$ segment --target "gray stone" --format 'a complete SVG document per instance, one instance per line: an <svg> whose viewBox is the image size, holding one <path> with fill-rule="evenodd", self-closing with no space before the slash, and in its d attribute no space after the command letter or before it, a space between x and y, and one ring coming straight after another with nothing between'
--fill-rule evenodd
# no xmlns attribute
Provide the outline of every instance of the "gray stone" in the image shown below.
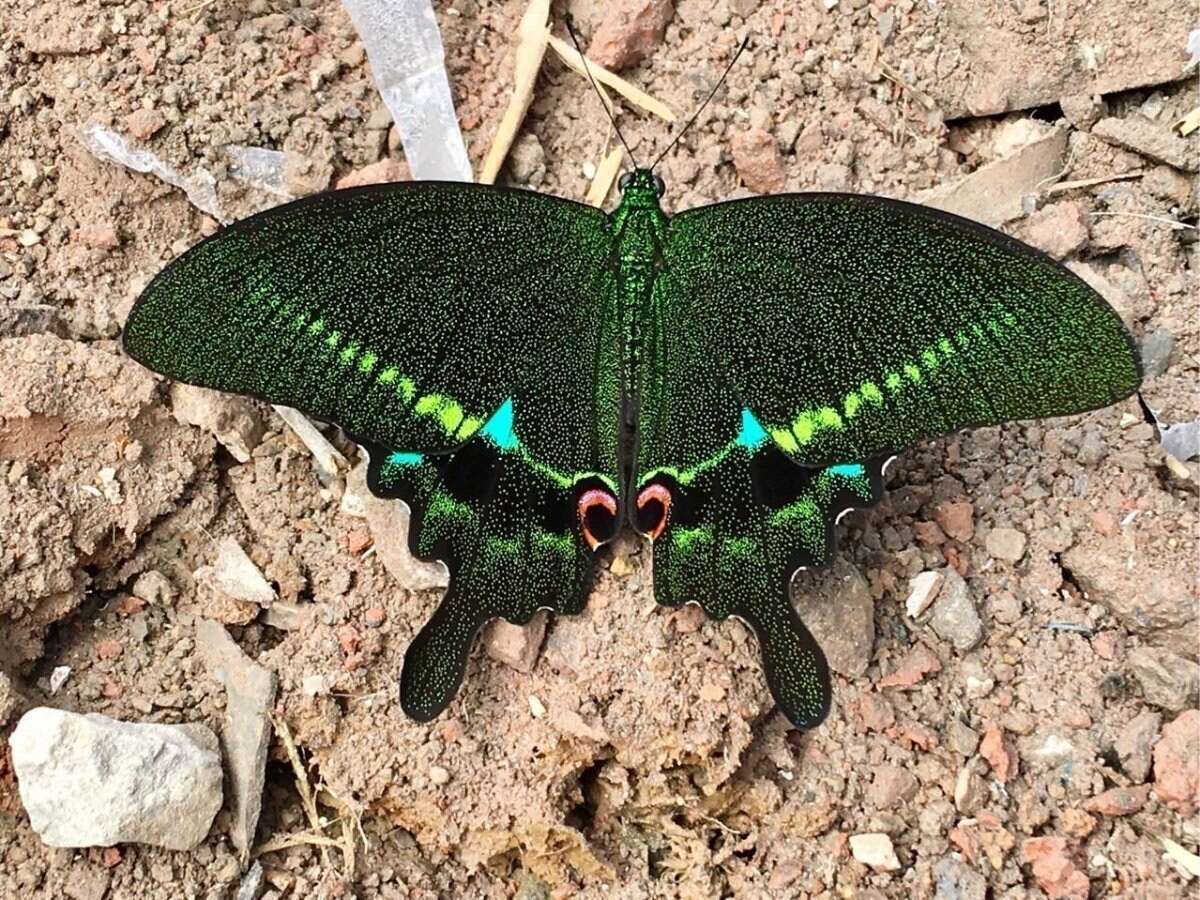
<svg viewBox="0 0 1200 900"><path fill-rule="evenodd" d="M14 685L11 678L7 673L0 671L0 728L6 725L13 718L17 711L25 705L25 699Z"/></svg>
<svg viewBox="0 0 1200 900"><path fill-rule="evenodd" d="M936 900L985 900L987 893L987 880L982 874L972 868L956 854L951 854L941 858L934 866L933 873Z"/></svg>
<svg viewBox="0 0 1200 900"><path fill-rule="evenodd" d="M347 491L353 491L362 497L367 524L372 536L376 554L386 570L405 588L416 591L447 587L448 583L448 570L441 562L425 562L413 556L408 542L410 515L409 507L401 501L379 499L370 494L366 486L366 462L354 467L347 478Z"/></svg>
<svg viewBox="0 0 1200 900"><path fill-rule="evenodd" d="M502 619L490 623L485 630L484 639L484 647L489 657L525 673L532 672L539 656L546 632L548 616L546 610L538 610L527 624L521 625L511 623Z"/></svg>
<svg viewBox="0 0 1200 900"><path fill-rule="evenodd" d="M252 661L231 638L223 625L207 619L198 621L196 632L197 649L210 673L226 688L227 698L221 741L224 753L231 796L232 823L230 829L230 841L245 856L252 845L261 811L266 763L271 733L270 712L274 704L277 685L275 674Z"/></svg>
<svg viewBox="0 0 1200 900"><path fill-rule="evenodd" d="M736 15L746 18L755 12L761 3L761 0L727 0L727 4L730 12Z"/></svg>
<svg viewBox="0 0 1200 900"><path fill-rule="evenodd" d="M144 843L176 850L191 850L203 841L222 803L222 774L217 738L205 725L169 725L122 722L97 714L82 715L40 706L23 715L11 737L10 746L22 802L34 829L46 844L57 847L109 846L120 843Z"/></svg>
<svg viewBox="0 0 1200 900"><path fill-rule="evenodd" d="M1169 712L1178 712L1196 705L1200 686L1200 664L1176 654L1164 648L1144 646L1133 651L1128 658L1130 670L1142 687L1143 694L1147 702Z"/></svg>
<svg viewBox="0 0 1200 900"><path fill-rule="evenodd" d="M175 382L170 389L173 416L181 423L202 428L214 436L238 462L244 463L248 461L253 450L261 441L264 431L264 424L258 409L245 399L198 387Z"/></svg>
<svg viewBox="0 0 1200 900"><path fill-rule="evenodd" d="M521 185L535 186L541 184L546 174L545 152L538 138L533 133L525 133L518 138L509 153L507 160L509 172L514 182Z"/></svg>
<svg viewBox="0 0 1200 900"><path fill-rule="evenodd" d="M265 875L261 862L255 861L243 878L239 885L235 900L258 900L262 893Z"/></svg>
<svg viewBox="0 0 1200 900"><path fill-rule="evenodd" d="M990 796L987 784L983 777L969 766L964 766L957 775L954 792L954 799L955 807L960 813L971 815L983 808L988 801Z"/></svg>
<svg viewBox="0 0 1200 900"><path fill-rule="evenodd" d="M226 537L220 543L214 565L201 567L193 574L197 580L204 582L229 597L269 608L277 596L274 589L237 541L231 537Z"/></svg>
<svg viewBox="0 0 1200 900"><path fill-rule="evenodd" d="M1093 126L1092 133L1105 141L1182 170L1190 172L1200 171L1200 154L1196 144L1176 135L1166 126L1136 115L1124 119L1111 117L1102 119Z"/></svg>
<svg viewBox="0 0 1200 900"><path fill-rule="evenodd" d="M980 734L956 717L952 717L946 727L947 745L956 753L964 757L969 757L974 754L979 745L980 739Z"/></svg>
<svg viewBox="0 0 1200 900"><path fill-rule="evenodd" d="M1140 349L1144 369L1147 377L1155 377L1162 374L1167 370L1170 356L1176 343L1171 331L1159 328L1143 339Z"/></svg>
<svg viewBox="0 0 1200 900"><path fill-rule="evenodd" d="M799 617L813 634L825 653L831 670L846 677L857 677L865 673L871 659L875 634L874 607L867 581L853 565L840 556L828 569L799 573L794 580L792 594Z"/></svg>
<svg viewBox="0 0 1200 900"><path fill-rule="evenodd" d="M983 626L966 582L952 567L941 570L945 580L943 587L932 607L929 623L938 636L949 642L960 652L968 651L978 645L983 637Z"/></svg>
<svg viewBox="0 0 1200 900"><path fill-rule="evenodd" d="M986 549L993 558L1016 563L1024 556L1026 545L1026 538L1024 534L1014 529L1006 527L997 527L990 531L986 540Z"/></svg>
<svg viewBox="0 0 1200 900"><path fill-rule="evenodd" d="M1123 771L1136 784L1144 783L1148 777L1152 762L1152 751L1162 723L1162 718L1159 713L1148 711L1138 715L1122 728L1115 743L1115 749Z"/></svg>

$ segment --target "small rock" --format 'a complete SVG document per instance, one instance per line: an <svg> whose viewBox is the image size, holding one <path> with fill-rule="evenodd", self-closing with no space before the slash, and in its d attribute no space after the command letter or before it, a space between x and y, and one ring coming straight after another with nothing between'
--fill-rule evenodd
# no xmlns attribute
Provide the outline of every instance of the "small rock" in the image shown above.
<svg viewBox="0 0 1200 900"><path fill-rule="evenodd" d="M200 427L214 436L240 464L248 462L254 449L261 441L265 428L258 410L250 403L242 398L199 387L173 382L170 389L173 416L179 423Z"/></svg>
<svg viewBox="0 0 1200 900"><path fill-rule="evenodd" d="M162 113L155 109L149 109L141 108L127 116L125 120L126 128L132 136L140 140L148 140L166 125L166 120Z"/></svg>
<svg viewBox="0 0 1200 900"><path fill-rule="evenodd" d="M507 157L508 171L513 181L521 185L535 187L543 183L547 171L545 153L540 141L535 134L526 132L515 141Z"/></svg>
<svg viewBox="0 0 1200 900"><path fill-rule="evenodd" d="M24 714L10 738L10 747L22 801L33 828L47 845L58 847L108 846L129 842L150 844L174 850L194 850L204 839L222 803L222 774L217 737L204 725L168 725L121 722L96 714L83 715L41 707Z"/></svg>
<svg viewBox="0 0 1200 900"><path fill-rule="evenodd" d="M987 881L984 876L972 868L956 855L951 854L940 858L933 868L933 876L935 883L935 900L986 900L987 890Z"/></svg>
<svg viewBox="0 0 1200 900"><path fill-rule="evenodd" d="M1071 200L1048 204L1027 218L1020 229L1020 236L1028 243L1042 250L1055 259L1061 260L1083 249L1089 241L1089 219L1087 207L1083 203Z"/></svg>
<svg viewBox="0 0 1200 900"><path fill-rule="evenodd" d="M1194 208L1195 187L1194 180L1166 165L1160 165L1152 168L1144 174L1141 180L1141 186L1155 196L1181 209L1189 209Z"/></svg>
<svg viewBox="0 0 1200 900"><path fill-rule="evenodd" d="M969 757L974 754L979 745L980 737L978 733L968 725L957 718L952 717L946 727L947 745L956 753L964 757Z"/></svg>
<svg viewBox="0 0 1200 900"><path fill-rule="evenodd" d="M595 726L587 722L578 712L556 705L550 709L548 718L551 725L564 734L603 744L611 743L611 738L602 726Z"/></svg>
<svg viewBox="0 0 1200 900"><path fill-rule="evenodd" d="M530 694L528 698L531 716L536 719L542 717L546 711L545 707L541 700L535 695Z"/></svg>
<svg viewBox="0 0 1200 900"><path fill-rule="evenodd" d="M245 857L253 843L262 804L267 756L271 737L270 713L274 705L277 683L275 674L252 661L231 638L223 626L210 620L201 620L196 627L196 648L209 671L225 688L227 696L221 740L232 796L230 803L233 820L230 830L230 841Z"/></svg>
<svg viewBox="0 0 1200 900"><path fill-rule="evenodd" d="M1151 787L1150 785L1141 785L1128 788L1118 787L1107 790L1085 802L1084 809L1104 816L1121 816L1133 814L1141 810L1148 800Z"/></svg>
<svg viewBox="0 0 1200 900"><path fill-rule="evenodd" d="M987 762L998 779L1002 782L1008 782L1018 773L1019 761L1015 750L1001 728L993 723L989 723L983 736L978 752Z"/></svg>
<svg viewBox="0 0 1200 900"><path fill-rule="evenodd" d="M448 783L451 777L449 771L440 765L435 765L430 768L429 773L430 780L436 785L444 785Z"/></svg>
<svg viewBox="0 0 1200 900"><path fill-rule="evenodd" d="M895 715L891 705L885 698L873 693L865 693L854 707L860 730L865 732L874 731L881 732L891 727L895 722Z"/></svg>
<svg viewBox="0 0 1200 900"><path fill-rule="evenodd" d="M1081 130L1086 130L1090 128L1102 117L1107 114L1107 105L1101 95L1087 94L1064 95L1060 100L1060 105L1064 116L1072 126Z"/></svg>
<svg viewBox="0 0 1200 900"><path fill-rule="evenodd" d="M152 605L169 606L174 602L174 589L170 581L162 573L155 570L148 570L137 577L132 588L133 595Z"/></svg>
<svg viewBox="0 0 1200 900"><path fill-rule="evenodd" d="M1161 714L1148 711L1140 714L1128 723L1120 732L1115 743L1115 749L1123 771L1133 781L1140 784L1145 781L1150 771L1152 749L1161 728Z"/></svg>
<svg viewBox="0 0 1200 900"><path fill-rule="evenodd" d="M735 134L730 145L734 164L743 185L750 190L760 194L779 193L786 187L787 175L782 156L774 137L764 129L753 127Z"/></svg>
<svg viewBox="0 0 1200 900"><path fill-rule="evenodd" d="M1026 839L1022 845L1022 857L1031 867L1038 885L1051 900L1087 900L1089 893L1089 880L1086 874L1078 869L1067 849L1066 840L1058 835Z"/></svg>
<svg viewBox="0 0 1200 900"><path fill-rule="evenodd" d="M948 641L960 652L968 651L978 645L983 638L983 626L966 582L952 567L941 570L945 580L943 588L932 606L929 624L941 638Z"/></svg>
<svg viewBox="0 0 1200 900"><path fill-rule="evenodd" d="M26 700L13 684L11 678L0 669L0 728L4 727L24 704Z"/></svg>
<svg viewBox="0 0 1200 900"><path fill-rule="evenodd" d="M516 625L501 619L494 621L487 626L484 637L484 647L489 657L525 673L531 673L535 667L543 645L547 626L547 612L539 609L526 625Z"/></svg>
<svg viewBox="0 0 1200 900"><path fill-rule="evenodd" d="M241 881L236 894L234 900L258 900L262 893L264 882L264 870L260 862L256 860Z"/></svg>
<svg viewBox="0 0 1200 900"><path fill-rule="evenodd" d="M856 678L864 674L871 660L875 635L874 603L867 580L851 562L839 555L831 566L797 576L793 596L797 613L825 652L829 666L834 672L849 678Z"/></svg>
<svg viewBox="0 0 1200 900"><path fill-rule="evenodd" d="M82 224L76 228L73 234L74 239L86 246L94 249L107 250L112 250L120 247L120 238L115 227L110 223L92 223Z"/></svg>
<svg viewBox="0 0 1200 900"><path fill-rule="evenodd" d="M1024 556L1026 544L1026 538L1024 534L1014 529L1005 527L998 527L989 532L986 542L987 551L994 558L1015 563Z"/></svg>
<svg viewBox="0 0 1200 900"><path fill-rule="evenodd" d="M701 687L699 691L699 695L701 699L707 702L719 702L725 698L726 692L722 686L714 682L705 682Z"/></svg>
<svg viewBox="0 0 1200 900"><path fill-rule="evenodd" d="M352 171L339 178L334 184L337 189L343 189L368 185L407 181L411 180L411 172L406 162L386 158Z"/></svg>
<svg viewBox="0 0 1200 900"><path fill-rule="evenodd" d="M1155 780L1154 784L1155 792L1167 806L1186 817L1194 814L1200 806L1200 711L1190 709L1181 714L1165 727L1153 751Z"/></svg>
<svg viewBox="0 0 1200 900"><path fill-rule="evenodd" d="M852 834L849 839L852 854L855 860L878 871L897 871L902 867L896 855L891 839L887 834L881 833Z"/></svg>
<svg viewBox="0 0 1200 900"><path fill-rule="evenodd" d="M594 33L587 50L589 58L610 69L618 70L638 63L650 56L658 46L674 13L672 0L617 0L607 5L606 14Z"/></svg>
<svg viewBox="0 0 1200 900"><path fill-rule="evenodd" d="M760 6L761 0L727 0L727 5L731 13L746 18L753 14Z"/></svg>
<svg viewBox="0 0 1200 900"><path fill-rule="evenodd" d="M1059 827L1067 836L1082 840L1092 833L1096 826L1096 819L1083 810L1071 808L1062 811L1059 818Z"/></svg>
<svg viewBox="0 0 1200 900"><path fill-rule="evenodd" d="M878 688L903 687L910 687L919 683L926 674L935 673L941 671L942 666L936 655L927 647L922 644L918 644L911 650L892 673L880 679L878 683Z"/></svg>
<svg viewBox="0 0 1200 900"><path fill-rule="evenodd" d="M954 793L955 808L961 813L968 815L972 815L984 807L990 798L990 794L984 779L969 766L961 768L956 778Z"/></svg>
<svg viewBox="0 0 1200 900"><path fill-rule="evenodd" d="M1092 127L1092 134L1108 142L1190 173L1200 171L1200 155L1195 144L1173 134L1168 127L1143 118L1137 114L1126 118L1103 118Z"/></svg>
<svg viewBox="0 0 1200 900"><path fill-rule="evenodd" d="M72 670L70 666L61 665L54 667L48 680L49 693L53 696L57 694L65 684L70 676Z"/></svg>
<svg viewBox="0 0 1200 900"><path fill-rule="evenodd" d="M376 555L389 573L404 587L413 591L447 587L448 571L441 562L425 562L413 556L408 542L410 511L406 504L383 500L371 495L366 485L366 462L354 467L347 478L346 490L361 497L364 504L367 523L372 535Z"/></svg>
<svg viewBox="0 0 1200 900"><path fill-rule="evenodd" d="M201 567L194 574L197 580L206 583L232 599L268 607L274 602L276 596L274 590L234 537L226 537L219 543L216 563L212 566Z"/></svg>
<svg viewBox="0 0 1200 900"><path fill-rule="evenodd" d="M935 510L935 520L947 536L962 543L969 542L973 535L973 521L974 507L970 501L963 499L947 500L940 503Z"/></svg>
<svg viewBox="0 0 1200 900"><path fill-rule="evenodd" d="M1160 647L1142 646L1129 653L1128 661L1131 672L1140 684L1147 702L1168 712L1177 712L1196 705L1200 689L1200 664Z"/></svg>
<svg viewBox="0 0 1200 900"><path fill-rule="evenodd" d="M909 581L910 592L906 602L906 611L909 617L915 619L921 615L935 600L944 582L944 576L938 571L926 571L918 574Z"/></svg>
<svg viewBox="0 0 1200 900"><path fill-rule="evenodd" d="M1174 335L1168 330L1159 328L1143 339L1140 349L1144 369L1147 377L1156 377L1166 372L1175 343Z"/></svg>
<svg viewBox="0 0 1200 900"><path fill-rule="evenodd" d="M962 663L961 672L964 683L966 696L971 699L980 699L987 696L994 689L995 681L977 658L968 658Z"/></svg>
<svg viewBox="0 0 1200 900"><path fill-rule="evenodd" d="M873 780L868 793L868 798L877 809L886 810L909 801L916 796L919 786L917 778L908 770L891 764L884 764L876 767Z"/></svg>

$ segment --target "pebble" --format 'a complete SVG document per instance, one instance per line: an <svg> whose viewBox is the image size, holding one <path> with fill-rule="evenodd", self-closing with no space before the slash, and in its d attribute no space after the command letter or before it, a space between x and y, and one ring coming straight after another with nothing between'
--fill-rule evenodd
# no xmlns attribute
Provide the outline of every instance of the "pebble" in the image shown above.
<svg viewBox="0 0 1200 900"><path fill-rule="evenodd" d="M932 607L929 624L938 636L949 642L960 652L968 651L978 645L983 639L983 626L966 582L953 568L948 567L942 570L944 585Z"/></svg>
<svg viewBox="0 0 1200 900"><path fill-rule="evenodd" d="M920 682L926 674L935 673L941 671L942 665L936 655L927 647L922 644L918 644L907 654L894 671L880 679L878 683L878 688L903 687L911 687Z"/></svg>
<svg viewBox="0 0 1200 900"><path fill-rule="evenodd" d="M1190 173L1200 171L1200 156L1194 144L1172 133L1168 127L1137 116L1122 119L1111 117L1099 120L1092 128L1093 134L1108 142Z"/></svg>
<svg viewBox="0 0 1200 900"><path fill-rule="evenodd" d="M167 606L172 605L174 598L174 589L170 581L160 572L156 570L149 570L139 575L134 582L132 589L133 595L152 605Z"/></svg>
<svg viewBox="0 0 1200 900"><path fill-rule="evenodd" d="M514 143L507 157L508 172L514 182L524 186L536 187L542 184L547 172L545 152L537 136L531 133L524 133Z"/></svg>
<svg viewBox="0 0 1200 900"><path fill-rule="evenodd" d="M936 571L926 571L918 574L910 580L910 592L905 604L908 617L915 619L921 615L936 599L945 579L941 573Z"/></svg>
<svg viewBox="0 0 1200 900"><path fill-rule="evenodd" d="M490 623L485 630L484 647L488 656L521 672L527 673L532 672L538 660L544 641L547 625L547 612L542 610L535 613L528 623L521 625L513 624L501 619Z"/></svg>
<svg viewBox="0 0 1200 900"><path fill-rule="evenodd" d="M1089 896L1089 880L1086 874L1078 869L1068 849L1066 840L1060 836L1046 836L1027 839L1022 845L1021 853L1024 861L1030 865L1039 887L1053 900L1086 900Z"/></svg>
<svg viewBox="0 0 1200 900"><path fill-rule="evenodd" d="M1200 664L1160 647L1143 646L1132 651L1128 657L1129 669L1140 684L1147 702L1168 712L1177 712L1196 705L1200 689Z"/></svg>
<svg viewBox="0 0 1200 900"><path fill-rule="evenodd" d="M1150 784L1131 787L1118 787L1107 790L1085 802L1084 809L1104 816L1120 816L1129 815L1140 811L1149 799Z"/></svg>
<svg viewBox="0 0 1200 900"><path fill-rule="evenodd" d="M996 527L989 533L985 543L988 553L994 558L1010 562L1017 562L1024 556L1026 547L1026 538L1024 534L1014 529L1006 527Z"/></svg>
<svg viewBox="0 0 1200 900"><path fill-rule="evenodd" d="M979 749L980 755L986 760L996 777L1002 782L1006 782L1012 779L1017 774L1019 767L1019 762L1015 751L1001 728L993 723L989 723L984 733Z"/></svg>
<svg viewBox="0 0 1200 900"><path fill-rule="evenodd" d="M605 16L595 31L587 48L588 58L612 70L619 70L637 64L650 56L658 46L674 14L672 0L616 0L607 5Z"/></svg>
<svg viewBox="0 0 1200 900"><path fill-rule="evenodd" d="M968 815L972 815L984 807L989 800L990 794L985 780L970 766L964 766L959 772L956 778L954 793L955 808L961 813Z"/></svg>
<svg viewBox="0 0 1200 900"><path fill-rule="evenodd" d="M1019 233L1025 241L1042 250L1055 259L1061 260L1086 248L1089 238L1089 219L1087 207L1079 201L1070 200L1049 204L1028 217Z"/></svg>
<svg viewBox="0 0 1200 900"><path fill-rule="evenodd" d="M735 134L731 142L731 151L734 165L744 186L757 194L779 193L786 187L787 173L775 138L766 129L753 127Z"/></svg>
<svg viewBox="0 0 1200 900"><path fill-rule="evenodd" d="M194 573L198 581L206 581L222 593L233 599L256 604L263 607L270 607L276 596L275 591L234 537L226 536L218 546L217 557L213 565L202 567Z"/></svg>
<svg viewBox="0 0 1200 900"><path fill-rule="evenodd" d="M272 730L270 714L275 702L277 683L275 674L251 660L233 640L222 625L210 620L201 620L196 626L196 649L211 674L226 689L226 703L221 738L231 791L231 810L233 821L230 828L230 842L244 854L248 853L254 838L262 806L267 757Z"/></svg>
<svg viewBox="0 0 1200 900"><path fill-rule="evenodd" d="M1175 345L1175 339L1171 332L1160 327L1143 339L1140 349L1143 365L1147 377L1155 377L1164 374L1168 367L1170 357Z"/></svg>
<svg viewBox="0 0 1200 900"><path fill-rule="evenodd" d="M264 422L257 408L246 399L174 381L170 388L173 417L181 423L198 427L212 434L240 464L248 462L252 452L261 441L265 430Z"/></svg>
<svg viewBox="0 0 1200 900"><path fill-rule="evenodd" d="M974 754L980 743L980 735L967 724L955 717L950 719L946 727L947 745L955 752L964 757L969 757Z"/></svg>
<svg viewBox="0 0 1200 900"><path fill-rule="evenodd" d="M973 522L974 508L970 501L963 499L942 501L935 510L935 520L945 534L952 539L965 543L972 539L974 528Z"/></svg>
<svg viewBox="0 0 1200 900"><path fill-rule="evenodd" d="M1152 749L1160 730L1162 718L1159 713L1147 711L1137 716L1120 730L1114 746L1122 771L1134 782L1139 784L1145 781L1149 774L1152 760Z"/></svg>
<svg viewBox="0 0 1200 900"><path fill-rule="evenodd" d="M1167 806L1186 817L1193 815L1200 807L1200 711L1191 709L1181 714L1165 727L1153 750L1155 780L1154 785L1155 793Z"/></svg>
<svg viewBox="0 0 1200 900"><path fill-rule="evenodd" d="M797 613L823 649L830 667L834 672L848 678L858 678L866 672L872 656L875 637L875 611L869 583L853 563L839 556L830 567L798 577L797 581L801 586L795 593L795 605Z"/></svg>
<svg viewBox="0 0 1200 900"><path fill-rule="evenodd" d="M886 810L910 801L916 796L919 786L918 780L908 769L890 764L884 764L876 767L873 780L868 793L869 800L877 809Z"/></svg>
<svg viewBox="0 0 1200 900"><path fill-rule="evenodd" d="M987 890L987 879L956 855L950 854L938 860L933 869L933 875L935 883L935 900L986 900Z"/></svg>
<svg viewBox="0 0 1200 900"><path fill-rule="evenodd" d="M82 715L39 706L24 715L11 736L10 747L22 801L33 828L47 845L58 847L109 846L120 843L144 843L176 850L192 850L203 841L222 803L222 772L217 738L205 725L169 725L122 722L97 714Z"/></svg>
<svg viewBox="0 0 1200 900"><path fill-rule="evenodd" d="M148 140L165 126L166 120L162 113L157 110L144 108L135 111L126 117L125 122L126 128L132 136L140 140Z"/></svg>
<svg viewBox="0 0 1200 900"><path fill-rule="evenodd" d="M879 871L897 871L902 867L896 854L890 837L883 833L867 833L850 836L849 842L853 858L861 863Z"/></svg>
<svg viewBox="0 0 1200 900"><path fill-rule="evenodd" d="M436 785L446 785L450 780L451 776L448 770L441 766L435 765L430 768L429 773L430 780Z"/></svg>

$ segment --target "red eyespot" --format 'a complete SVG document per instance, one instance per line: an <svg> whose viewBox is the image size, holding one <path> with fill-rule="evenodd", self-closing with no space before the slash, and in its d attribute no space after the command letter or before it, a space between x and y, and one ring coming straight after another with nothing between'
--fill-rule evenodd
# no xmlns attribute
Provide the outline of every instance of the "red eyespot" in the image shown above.
<svg viewBox="0 0 1200 900"><path fill-rule="evenodd" d="M617 502L610 492L600 489L589 489L579 496L577 507L582 534L590 549L594 550L601 544L613 538L617 532L616 524Z"/></svg>
<svg viewBox="0 0 1200 900"><path fill-rule="evenodd" d="M636 500L637 512L636 517L638 530L649 537L652 541L659 537L668 525L672 500L670 490L662 484L654 483L641 490Z"/></svg>

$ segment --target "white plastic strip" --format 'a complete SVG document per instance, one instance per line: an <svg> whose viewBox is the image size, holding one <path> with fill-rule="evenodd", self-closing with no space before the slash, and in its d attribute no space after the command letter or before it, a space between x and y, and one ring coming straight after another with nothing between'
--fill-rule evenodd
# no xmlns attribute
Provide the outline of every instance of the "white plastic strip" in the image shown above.
<svg viewBox="0 0 1200 900"><path fill-rule="evenodd" d="M377 87L397 126L411 172L415 179L432 180L473 181L473 175L454 108L444 63L444 51L438 26L430 0L343 0L366 50Z"/></svg>

